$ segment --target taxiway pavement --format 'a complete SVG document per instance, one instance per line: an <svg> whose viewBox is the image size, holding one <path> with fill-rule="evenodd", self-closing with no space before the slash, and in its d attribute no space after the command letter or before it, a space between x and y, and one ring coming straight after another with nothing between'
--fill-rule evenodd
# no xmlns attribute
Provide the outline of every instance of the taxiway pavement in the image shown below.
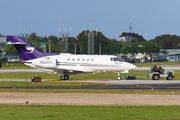
<svg viewBox="0 0 180 120"><path fill-rule="evenodd" d="M58 85L29 85L19 86L15 86L16 89L120 89L137 90L151 90L152 88L155 90L180 90L180 81L162 81L138 80L119 80L121 81L113 80L71 80L67 81L63 81L62 84ZM104 85L99 84L95 85L89 85L84 83L81 85L82 82L86 82L101 83L109 83L107 84L102 84ZM14 86L0 86L0 89L13 89ZM78 82L81 84L77 85L66 85L66 82ZM31 81L29 80L20 80L21 82L26 81ZM12 81L20 81L18 80L9 80ZM7 80L0 80L1 81L9 81ZM56 80L55 82L62 82ZM43 81L52 82L46 80ZM53 82L55 81L52 81Z"/></svg>

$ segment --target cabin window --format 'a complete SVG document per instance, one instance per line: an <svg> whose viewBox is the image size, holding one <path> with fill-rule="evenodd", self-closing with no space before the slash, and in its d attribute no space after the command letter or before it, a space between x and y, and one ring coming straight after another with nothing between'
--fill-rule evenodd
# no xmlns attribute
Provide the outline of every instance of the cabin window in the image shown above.
<svg viewBox="0 0 180 120"><path fill-rule="evenodd" d="M77 61L80 61L80 59L77 59Z"/></svg>
<svg viewBox="0 0 180 120"><path fill-rule="evenodd" d="M94 59L91 59L91 61L94 61Z"/></svg>
<svg viewBox="0 0 180 120"><path fill-rule="evenodd" d="M68 61L70 61L69 57L67 60Z"/></svg>
<svg viewBox="0 0 180 120"><path fill-rule="evenodd" d="M111 57L111 61L114 61L113 57L112 59Z"/></svg>
<svg viewBox="0 0 180 120"><path fill-rule="evenodd" d="M89 59L86 60L89 61Z"/></svg>
<svg viewBox="0 0 180 120"><path fill-rule="evenodd" d="M71 60L74 61L74 59Z"/></svg>
<svg viewBox="0 0 180 120"><path fill-rule="evenodd" d="M84 59L81 60L84 61Z"/></svg>

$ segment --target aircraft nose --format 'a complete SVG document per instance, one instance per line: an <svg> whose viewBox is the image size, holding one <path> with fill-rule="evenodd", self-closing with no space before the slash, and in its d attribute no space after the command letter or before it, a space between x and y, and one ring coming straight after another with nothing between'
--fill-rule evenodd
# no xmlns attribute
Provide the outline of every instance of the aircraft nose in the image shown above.
<svg viewBox="0 0 180 120"><path fill-rule="evenodd" d="M138 68L134 65L132 64L131 64L131 68L134 69Z"/></svg>
<svg viewBox="0 0 180 120"><path fill-rule="evenodd" d="M138 68L136 66L130 63L124 62L124 64L127 68L128 70L132 70Z"/></svg>

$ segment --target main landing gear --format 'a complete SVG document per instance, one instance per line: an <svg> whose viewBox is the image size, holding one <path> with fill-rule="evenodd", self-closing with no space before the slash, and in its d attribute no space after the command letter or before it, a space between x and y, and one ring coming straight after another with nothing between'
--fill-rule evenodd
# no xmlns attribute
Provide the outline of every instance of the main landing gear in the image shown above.
<svg viewBox="0 0 180 120"><path fill-rule="evenodd" d="M60 76L60 79L63 80L68 80L69 78L69 76L67 75L63 75L65 76Z"/></svg>

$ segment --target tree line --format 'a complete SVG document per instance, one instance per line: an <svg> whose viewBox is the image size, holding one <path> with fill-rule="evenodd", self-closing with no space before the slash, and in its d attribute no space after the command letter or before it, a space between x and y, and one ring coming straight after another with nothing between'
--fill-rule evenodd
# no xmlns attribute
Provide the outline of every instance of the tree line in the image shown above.
<svg viewBox="0 0 180 120"><path fill-rule="evenodd" d="M83 31L76 36L78 37L68 37L68 51L65 46L65 42L62 37L53 36L45 37L41 37L36 34L37 33L32 33L28 36L27 41L29 43L41 51L43 51L43 49L41 45L40 46L40 42L46 42L46 52L52 51L50 52L55 53L66 53L66 52L74 54L75 52L75 45L76 47L76 54L88 54L88 33L93 33L94 35L94 54L100 54L99 51L99 44L101 44L101 54L107 55L111 54L112 55L123 54L125 55L129 53L133 55L135 55L138 53L144 53L148 55L152 55L154 53L159 53L161 49L179 49L180 47L180 36L174 35L169 35L169 34L158 36L153 39L149 40L145 40L141 35L134 33L128 33L124 32L119 36L131 36L132 40L128 42L122 42L115 39L110 39L105 36L100 32L92 31ZM10 54L15 56L19 54L18 53L16 49L15 49L13 45L7 45L2 52L6 52L6 54ZM163 51L164 54L168 52L164 51ZM21 38L24 39L25 41L25 38Z"/></svg>

